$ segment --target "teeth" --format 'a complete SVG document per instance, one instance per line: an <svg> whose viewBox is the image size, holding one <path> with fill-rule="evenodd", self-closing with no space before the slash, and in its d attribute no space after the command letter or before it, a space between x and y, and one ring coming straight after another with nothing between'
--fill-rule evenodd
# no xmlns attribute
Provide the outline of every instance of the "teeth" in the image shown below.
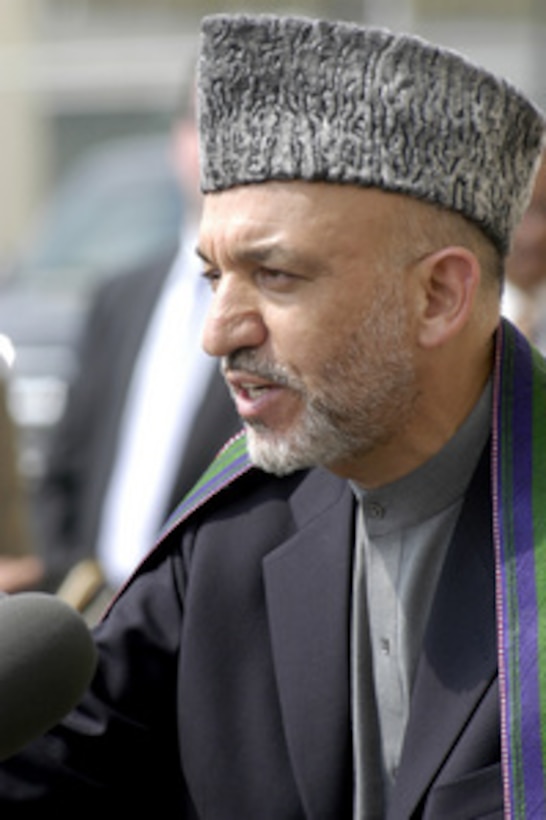
<svg viewBox="0 0 546 820"><path fill-rule="evenodd" d="M267 387L262 386L250 385L243 385L243 388L249 398L253 399L258 397L267 390Z"/></svg>

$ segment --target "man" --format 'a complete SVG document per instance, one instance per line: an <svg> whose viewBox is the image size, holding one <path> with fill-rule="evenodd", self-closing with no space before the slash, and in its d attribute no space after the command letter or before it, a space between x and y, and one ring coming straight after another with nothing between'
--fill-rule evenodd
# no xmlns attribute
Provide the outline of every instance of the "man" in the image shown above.
<svg viewBox="0 0 546 820"><path fill-rule="evenodd" d="M529 536L529 501L540 497L541 459L529 471L529 449L543 433L542 422L529 434L529 377L533 374L536 418L546 392L540 359L535 373L528 346L508 324L499 329L501 260L528 199L544 133L543 117L514 89L456 56L413 38L345 24L280 17L217 16L204 20L199 89L204 205L198 248L214 292L203 337L206 350L220 358L248 436L231 442L166 526L163 540L120 595L95 633L100 658L97 676L83 702L57 730L0 769L0 803L19 817L31 804L67 813L72 806L156 809L164 816L248 820L371 818L435 818L541 816L545 809L540 751L538 675L523 681L520 648L529 674L536 672L533 638L537 625L532 604L521 622L513 582L526 584L525 605L543 592L527 579L533 543L540 549L541 521ZM516 549L517 572L509 559Z"/></svg>

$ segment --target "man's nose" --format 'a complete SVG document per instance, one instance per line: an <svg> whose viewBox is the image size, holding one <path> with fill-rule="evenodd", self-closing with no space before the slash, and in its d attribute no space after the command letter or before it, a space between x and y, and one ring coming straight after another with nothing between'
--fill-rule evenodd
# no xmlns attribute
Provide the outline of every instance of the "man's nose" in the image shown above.
<svg viewBox="0 0 546 820"><path fill-rule="evenodd" d="M204 350L209 354L216 357L224 357L240 349L259 347L265 341L267 334L266 327L258 306L253 299L246 288L231 283L227 278L221 281L213 295L204 325L202 343Z"/></svg>

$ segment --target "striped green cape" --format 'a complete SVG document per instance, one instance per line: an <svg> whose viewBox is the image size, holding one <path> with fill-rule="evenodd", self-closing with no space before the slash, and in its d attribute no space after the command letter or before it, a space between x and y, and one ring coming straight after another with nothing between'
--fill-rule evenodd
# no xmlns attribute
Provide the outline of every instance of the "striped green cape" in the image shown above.
<svg viewBox="0 0 546 820"><path fill-rule="evenodd" d="M493 418L492 469L496 576L499 672L501 699L501 731L506 817L515 820L546 819L545 767L546 759L546 362L511 324L503 320L497 337ZM244 434L229 442L199 482L174 512L164 529L164 536L186 517L250 467Z"/></svg>
<svg viewBox="0 0 546 820"><path fill-rule="evenodd" d="M497 578L497 615L504 785L507 818L546 818L545 770L546 736L546 362L510 324L504 322L498 338L493 428L493 458L494 532Z"/></svg>
<svg viewBox="0 0 546 820"><path fill-rule="evenodd" d="M251 465L246 446L246 436L241 432L228 441L199 480L170 515L161 532L158 541L162 540L167 535L180 523L198 508L249 469Z"/></svg>

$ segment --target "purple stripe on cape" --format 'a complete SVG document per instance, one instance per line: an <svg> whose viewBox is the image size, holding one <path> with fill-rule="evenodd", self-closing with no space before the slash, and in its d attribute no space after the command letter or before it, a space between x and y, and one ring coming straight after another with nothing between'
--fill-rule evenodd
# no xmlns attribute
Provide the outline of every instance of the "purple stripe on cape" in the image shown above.
<svg viewBox="0 0 546 820"><path fill-rule="evenodd" d="M518 663L521 687L521 703L527 706L521 710L521 739L527 816L532 816L544 802L540 732L537 733L536 716L540 714L540 698L537 662L538 644L537 620L538 608L536 588L532 498L532 427L533 377L531 356L527 343L518 333L515 338L514 386L512 392L514 417L512 426L513 440L513 503L517 590L520 628Z"/></svg>
<svg viewBox="0 0 546 820"><path fill-rule="evenodd" d="M227 465L187 496L174 511L162 529L158 540L162 539L174 529L180 522L208 500L231 481L243 474L249 468L250 464L248 456L245 452Z"/></svg>

